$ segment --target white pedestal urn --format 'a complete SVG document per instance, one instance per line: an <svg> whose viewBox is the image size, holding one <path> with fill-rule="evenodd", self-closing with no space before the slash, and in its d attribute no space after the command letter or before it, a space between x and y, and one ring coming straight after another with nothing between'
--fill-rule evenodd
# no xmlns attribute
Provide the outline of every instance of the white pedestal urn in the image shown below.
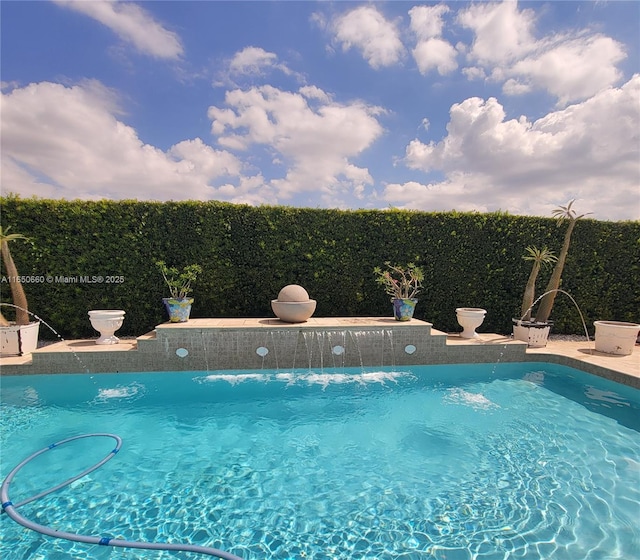
<svg viewBox="0 0 640 560"><path fill-rule="evenodd" d="M640 331L640 324L616 321L595 321L595 350L604 353L618 355L631 355Z"/></svg>
<svg viewBox="0 0 640 560"><path fill-rule="evenodd" d="M11 324L5 327L0 327L0 356L20 356L32 353L37 347L40 322L36 321L25 325L19 325Z"/></svg>
<svg viewBox="0 0 640 560"><path fill-rule="evenodd" d="M100 333L100 337L96 340L96 344L103 345L117 344L119 340L114 333L122 326L124 318L125 311L121 310L93 310L88 312L89 317L93 328Z"/></svg>
<svg viewBox="0 0 640 560"><path fill-rule="evenodd" d="M480 336L474 331L483 323L487 310L480 308L473 308L463 307L456 309L456 315L458 323L463 327L463 332L459 334L463 338L472 339Z"/></svg>
<svg viewBox="0 0 640 560"><path fill-rule="evenodd" d="M281 289L277 299L271 301L271 307L276 316L282 321L290 323L297 323L306 322L314 312L316 307L316 300L309 299L307 291L301 286L295 284L288 285Z"/></svg>

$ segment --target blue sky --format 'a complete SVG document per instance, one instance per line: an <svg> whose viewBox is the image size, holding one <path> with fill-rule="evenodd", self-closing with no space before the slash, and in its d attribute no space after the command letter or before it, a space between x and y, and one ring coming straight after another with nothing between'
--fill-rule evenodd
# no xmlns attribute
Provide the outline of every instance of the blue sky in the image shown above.
<svg viewBox="0 0 640 560"><path fill-rule="evenodd" d="M191 199L313 207L480 211L504 210L514 214L549 216L554 207L576 198L575 208L602 220L640 220L640 2L634 2L341 2L143 1L1 1L2 191L51 198L176 200Z"/></svg>

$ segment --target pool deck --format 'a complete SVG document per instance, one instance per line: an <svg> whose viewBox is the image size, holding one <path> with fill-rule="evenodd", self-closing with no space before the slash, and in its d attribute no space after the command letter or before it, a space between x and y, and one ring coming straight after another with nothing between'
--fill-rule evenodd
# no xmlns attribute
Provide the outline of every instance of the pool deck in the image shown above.
<svg viewBox="0 0 640 560"><path fill-rule="evenodd" d="M525 343L513 340L510 336L480 332L477 339L464 339L455 333L446 333L432 329L430 324L415 319L407 322L398 322L386 317L312 318L301 324L288 324L275 319L227 319L223 318L203 319L192 319L186 323L164 323L157 326L155 330L134 339L122 338L116 345L95 345L95 339L63 341L42 346L31 355L0 358L0 373L8 375L39 373L41 368L34 367L36 362L56 364L65 354L68 359L72 356L80 360L86 355L87 364L97 357L98 361L107 361L107 356L124 357L122 353L138 353L159 344L158 338L167 333L178 333L184 337L190 336L200 341L203 334L239 332L264 333L269 331L286 332L319 332L367 329L394 329L394 337L401 341L402 330L426 329L427 336L443 346L442 352L455 356L465 356L467 361L499 362L503 353L510 356L506 361L529 361L550 362L573 367L635 387L640 389L640 350L637 344L632 354L625 356L614 355L597 352L593 341L562 340L552 337L544 348L528 348ZM450 360L440 358L439 364ZM66 371L52 368L51 372ZM486 352L486 359L481 358Z"/></svg>

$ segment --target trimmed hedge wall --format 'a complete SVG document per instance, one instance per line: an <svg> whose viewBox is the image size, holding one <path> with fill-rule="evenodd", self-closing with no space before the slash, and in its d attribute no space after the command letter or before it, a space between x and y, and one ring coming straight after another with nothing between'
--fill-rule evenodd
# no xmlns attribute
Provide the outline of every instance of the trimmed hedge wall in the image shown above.
<svg viewBox="0 0 640 560"><path fill-rule="evenodd" d="M391 316L391 306L383 290L375 282L372 269L388 260L401 265L414 261L425 269L425 285L415 315L442 331L460 332L455 315L455 307L484 307L488 312L480 331L510 334L512 316L518 314L530 264L522 259L525 247L546 245L558 254L566 226L557 228L555 219L492 213L423 212L390 210L352 211L235 205L218 202L65 201L0 197L2 225L30 239L11 242L12 253L20 274L34 279L25 285L31 311L55 328L64 339L95 337L86 313L92 309L123 309L128 313L118 335L142 335L166 319L160 299L168 294L154 261L161 259L174 266L198 263L205 270L195 285L192 317L273 317L270 302L286 284L301 283L318 303L315 316ZM638 281L640 277L640 222L602 222L583 218L576 224L561 286L577 300L591 334L594 320L639 321ZM560 294L553 309L554 333L584 333L580 317L569 298ZM8 282L0 282L1 302L11 302ZM542 293L550 272L543 270L538 280L538 294ZM41 338L56 338L43 328ZM3 313L11 319L11 308L3 306Z"/></svg>

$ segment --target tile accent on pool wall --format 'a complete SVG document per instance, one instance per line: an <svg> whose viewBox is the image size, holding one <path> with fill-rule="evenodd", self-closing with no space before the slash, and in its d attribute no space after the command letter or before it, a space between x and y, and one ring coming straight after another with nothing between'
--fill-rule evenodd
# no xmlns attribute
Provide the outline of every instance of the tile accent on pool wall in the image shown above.
<svg viewBox="0 0 640 560"><path fill-rule="evenodd" d="M640 387L640 375L618 371L596 356L595 363L582 349L574 350L575 357L547 353L542 349L527 349L526 344L501 335L483 334L477 339L470 340L434 330L430 323L414 319L407 322L399 322L387 317L349 317L345 318L313 318L302 324L288 324L275 319L194 319L182 324L163 323L154 330L133 340L121 340L119 345L97 346L93 340L59 342L39 349L30 357L0 358L1 374L8 375L50 373L82 373L211 370L265 369L276 370L417 365L465 363L489 363L535 361L549 361L573 367L636 387ZM256 353L257 348L265 348L268 352ZM336 346L341 346L341 352L332 352ZM415 351L406 352L408 345Z"/></svg>
<svg viewBox="0 0 640 560"><path fill-rule="evenodd" d="M416 320L403 324L384 317L380 318L322 318L302 324L287 324L275 319L236 320L232 319L193 319L183 324L166 323L158 326L153 333L141 336L133 343L115 345L108 348L95 346L94 341L79 341L55 344L41 349L33 354L31 363L22 365L3 365L3 373L46 373L69 372L151 371L237 369L278 369L393 365L446 362L446 334L437 332L432 334L430 323ZM417 350L409 355L402 349L411 343ZM261 356L255 352L258 347L266 348L269 352ZM331 350L338 344L344 350L337 354Z"/></svg>

